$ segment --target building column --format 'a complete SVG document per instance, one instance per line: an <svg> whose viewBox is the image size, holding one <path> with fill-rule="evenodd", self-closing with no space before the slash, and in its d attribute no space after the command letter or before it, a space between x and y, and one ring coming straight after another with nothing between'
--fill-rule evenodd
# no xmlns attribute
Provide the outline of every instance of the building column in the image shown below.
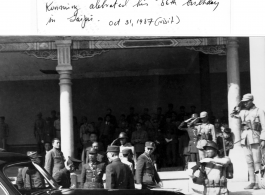
<svg viewBox="0 0 265 195"><path fill-rule="evenodd" d="M199 52L199 57L200 75L200 82L201 100L201 110L203 111L207 111L207 112L211 111L211 95L210 76L210 72L209 59L209 55L201 52Z"/></svg>
<svg viewBox="0 0 265 195"><path fill-rule="evenodd" d="M265 60L265 37L251 37L249 38L250 44L250 70L251 90L252 95L253 94L254 98L254 102L256 106L264 110L265 111Z"/></svg>
<svg viewBox="0 0 265 195"><path fill-rule="evenodd" d="M240 74L238 54L238 42L237 38L233 37L229 37L227 40L227 73L228 95L228 111L229 125L235 137L234 143L241 139L241 128L240 119L231 118L229 114L233 112L234 107L238 105L241 99L240 94ZM244 154L240 144L240 141L234 145L234 149L231 150L229 155L231 159L234 166L234 177L233 181L247 181L248 179L247 164L245 160Z"/></svg>
<svg viewBox="0 0 265 195"><path fill-rule="evenodd" d="M70 40L60 40L55 42L55 43L57 47L57 52L58 64L56 68L56 70L59 74L60 76L59 80L60 80L59 86L60 84L60 111L61 133L61 149L66 159L70 156L73 157L74 155L74 141L73 122L72 99L72 90L71 85L72 87L71 76L72 71L71 60L71 47L72 41Z"/></svg>

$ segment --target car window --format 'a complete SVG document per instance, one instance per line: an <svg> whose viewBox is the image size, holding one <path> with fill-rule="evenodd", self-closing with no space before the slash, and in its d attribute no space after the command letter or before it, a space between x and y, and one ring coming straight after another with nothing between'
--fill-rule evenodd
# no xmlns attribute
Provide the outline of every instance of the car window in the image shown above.
<svg viewBox="0 0 265 195"><path fill-rule="evenodd" d="M46 180L43 176L36 168L33 164L29 163L25 164L17 164L9 166L4 169L4 173L9 180L18 190L22 190L43 189L50 189L53 187Z"/></svg>

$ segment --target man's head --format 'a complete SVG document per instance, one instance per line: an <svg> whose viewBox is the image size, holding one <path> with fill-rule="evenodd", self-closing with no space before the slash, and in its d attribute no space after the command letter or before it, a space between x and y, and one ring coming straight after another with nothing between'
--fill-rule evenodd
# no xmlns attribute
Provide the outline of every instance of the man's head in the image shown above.
<svg viewBox="0 0 265 195"><path fill-rule="evenodd" d="M99 146L98 142L93 142L92 147L94 150L98 151L99 150Z"/></svg>
<svg viewBox="0 0 265 195"><path fill-rule="evenodd" d="M49 151L51 148L51 143L49 142L45 142L44 145L45 151Z"/></svg>
<svg viewBox="0 0 265 195"><path fill-rule="evenodd" d="M108 146L107 151L107 157L109 161L110 162L111 162L115 159L118 158L119 152L120 152L120 148L119 146L111 145L113 146Z"/></svg>
<svg viewBox="0 0 265 195"><path fill-rule="evenodd" d="M58 138L54 138L52 141L52 144L53 148L58 149L60 149L60 140Z"/></svg>
<svg viewBox="0 0 265 195"><path fill-rule="evenodd" d="M140 131L142 127L142 123L141 122L137 122L136 125L136 130L139 131Z"/></svg>
<svg viewBox="0 0 265 195"><path fill-rule="evenodd" d="M93 147L89 149L88 154L88 158L89 162L96 162L97 158L97 149L96 151Z"/></svg>
<svg viewBox="0 0 265 195"><path fill-rule="evenodd" d="M242 99L241 101L245 107L245 108L250 109L253 105L254 98L252 94L245 94Z"/></svg>
<svg viewBox="0 0 265 195"><path fill-rule="evenodd" d="M123 157L126 158L131 159L132 155L132 150L128 148L126 148L122 150Z"/></svg>
<svg viewBox="0 0 265 195"><path fill-rule="evenodd" d="M121 145L122 145L126 144L128 137L126 133L125 132L121 132L119 135L119 140Z"/></svg>
<svg viewBox="0 0 265 195"><path fill-rule="evenodd" d="M39 165L41 164L41 157L43 156L39 155L36 151L28 151L27 153L27 157L28 155L32 161L33 162Z"/></svg>
<svg viewBox="0 0 265 195"><path fill-rule="evenodd" d="M97 134L93 132L90 134L90 138L89 136L91 143L92 141L92 143L97 141Z"/></svg>
<svg viewBox="0 0 265 195"><path fill-rule="evenodd" d="M216 143L212 141L208 141L207 143L203 148L205 151L207 159L208 158L212 158L216 156L217 155L218 147Z"/></svg>
<svg viewBox="0 0 265 195"><path fill-rule="evenodd" d="M225 128L223 132L223 135L225 139L229 138L231 135L231 129L229 128Z"/></svg>
<svg viewBox="0 0 265 195"><path fill-rule="evenodd" d="M200 117L203 123L206 123L208 120L208 113L205 111L204 111L200 113Z"/></svg>
<svg viewBox="0 0 265 195"><path fill-rule="evenodd" d="M221 124L220 119L215 119L214 124L215 128L218 129L220 128Z"/></svg>
<svg viewBox="0 0 265 195"><path fill-rule="evenodd" d="M68 159L66 163L66 169L70 171L71 172L73 172L78 169L79 165L82 161L69 156L68 155Z"/></svg>
<svg viewBox="0 0 265 195"><path fill-rule="evenodd" d="M151 155L154 151L156 147L155 148L155 143L153 142L146 142L145 145L145 153L149 155Z"/></svg>

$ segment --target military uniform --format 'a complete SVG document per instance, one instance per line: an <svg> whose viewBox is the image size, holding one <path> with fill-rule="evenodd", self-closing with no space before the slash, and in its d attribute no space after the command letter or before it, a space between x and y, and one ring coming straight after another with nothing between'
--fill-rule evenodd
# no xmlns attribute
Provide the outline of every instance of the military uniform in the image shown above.
<svg viewBox="0 0 265 195"><path fill-rule="evenodd" d="M195 127L197 130L198 139L197 146L196 146L199 152L199 158L202 159L205 157L204 151L203 148L209 140L215 142L216 142L216 140L215 129L213 125L208 122L207 123L203 123L196 126Z"/></svg>
<svg viewBox="0 0 265 195"><path fill-rule="evenodd" d="M242 127L241 132L241 145L243 149L248 166L249 176L251 184L250 186L246 187L246 189L252 189L254 184L256 183L254 172L260 170L261 166L261 157L260 142L265 140L265 114L263 110L258 108L253 104L249 109L242 109L239 113L235 114L232 115L232 117L240 118L241 120ZM243 97L241 102L253 101L254 97L250 94L245 94ZM255 188L256 189L258 189L257 184Z"/></svg>
<svg viewBox="0 0 265 195"><path fill-rule="evenodd" d="M67 163L66 165L68 166L56 172L53 176L54 180L63 188L70 188L71 186L71 178L70 173L76 171L74 170L78 169L79 165L81 162L81 161L72 157L68 157ZM74 186L73 184L72 186Z"/></svg>
<svg viewBox="0 0 265 195"><path fill-rule="evenodd" d="M62 152L60 150L53 148L46 154L45 161L45 168L48 173L53 176L54 176L55 173L59 171L65 167L64 163L65 159Z"/></svg>
<svg viewBox="0 0 265 195"><path fill-rule="evenodd" d="M117 158L113 159L111 163L106 167L106 188L109 189L135 189L134 184L134 178L129 166L121 162L122 161L118 158L119 150L119 146L108 146L107 150L107 154L108 152L112 152L117 154Z"/></svg>
<svg viewBox="0 0 265 195"><path fill-rule="evenodd" d="M83 165L81 175L81 186L84 188L104 188L103 185L103 181L102 179L105 172L105 165L104 163L100 163L97 161L93 163L88 163Z"/></svg>
<svg viewBox="0 0 265 195"><path fill-rule="evenodd" d="M144 153L138 157L138 159L136 167L136 183L138 184L142 184L142 189L146 189L157 188L161 187L156 183L159 183L161 181L159 176L156 170L153 162L153 158L148 156L146 153Z"/></svg>
<svg viewBox="0 0 265 195"><path fill-rule="evenodd" d="M187 125L187 127L184 126L187 124L184 120L179 126L178 129L182 130L187 131L187 132L189 136L190 141L189 142L188 148L188 152L190 156L189 162L198 162L199 159L197 145L197 141L198 133L196 128L192 125Z"/></svg>
<svg viewBox="0 0 265 195"><path fill-rule="evenodd" d="M36 169L30 169L27 167L23 167L25 168L19 169L19 170L17 178L16 183L18 187L18 189L29 189L40 188L44 188L45 186L44 178L42 176Z"/></svg>
<svg viewBox="0 0 265 195"><path fill-rule="evenodd" d="M60 170L53 175L54 180L61 186L63 187L61 188L70 188L71 184L71 179L69 170L68 170L65 168L64 168Z"/></svg>

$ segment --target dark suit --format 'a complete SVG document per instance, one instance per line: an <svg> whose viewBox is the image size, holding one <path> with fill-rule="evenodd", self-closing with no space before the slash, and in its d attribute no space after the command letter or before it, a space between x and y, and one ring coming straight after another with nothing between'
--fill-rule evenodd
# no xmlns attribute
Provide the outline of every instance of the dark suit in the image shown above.
<svg viewBox="0 0 265 195"><path fill-rule="evenodd" d="M59 171L55 173L53 177L56 182L61 186L63 187L61 188L70 188L71 184L71 182L70 171L65 168L63 169L62 169Z"/></svg>
<svg viewBox="0 0 265 195"><path fill-rule="evenodd" d="M153 163L153 159L152 159L145 154L147 153L144 153L138 157L138 159L136 167L136 183L138 184L142 184L142 189L143 189L159 188L160 186L156 184L159 183L161 181L157 172L155 168Z"/></svg>
<svg viewBox="0 0 265 195"><path fill-rule="evenodd" d="M128 165L123 164L119 158L118 158L114 160L106 167L106 188L109 189L135 189L134 184L134 178L130 169Z"/></svg>

